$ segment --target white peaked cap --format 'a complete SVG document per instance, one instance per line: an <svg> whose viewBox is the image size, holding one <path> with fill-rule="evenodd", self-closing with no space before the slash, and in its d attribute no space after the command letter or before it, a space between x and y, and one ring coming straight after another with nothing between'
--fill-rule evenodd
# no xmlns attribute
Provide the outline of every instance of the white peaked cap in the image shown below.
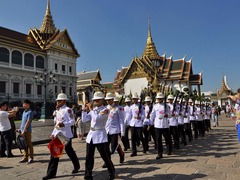
<svg viewBox="0 0 240 180"><path fill-rule="evenodd" d="M110 92L106 94L105 100L107 100L114 99L114 94Z"/></svg>
<svg viewBox="0 0 240 180"><path fill-rule="evenodd" d="M170 100L175 98L172 96L174 95L169 94L171 95L168 95L168 99L170 99Z"/></svg>
<svg viewBox="0 0 240 180"><path fill-rule="evenodd" d="M200 104L200 101L196 100L195 103L196 104Z"/></svg>
<svg viewBox="0 0 240 180"><path fill-rule="evenodd" d="M192 103L193 102L192 99L189 99L189 103Z"/></svg>
<svg viewBox="0 0 240 180"><path fill-rule="evenodd" d="M114 97L114 101L117 102L119 101L119 98L118 97Z"/></svg>
<svg viewBox="0 0 240 180"><path fill-rule="evenodd" d="M140 98L139 97L137 93L134 93L134 95L132 97L133 100L135 98L136 99Z"/></svg>
<svg viewBox="0 0 240 180"><path fill-rule="evenodd" d="M146 96L145 98L145 102L147 102L152 101L150 97L151 96Z"/></svg>
<svg viewBox="0 0 240 180"><path fill-rule="evenodd" d="M164 98L164 94L160 92L158 93L157 94L156 99L159 98L161 99Z"/></svg>
<svg viewBox="0 0 240 180"><path fill-rule="evenodd" d="M131 102L131 99L128 97L126 97L125 100L125 102Z"/></svg>
<svg viewBox="0 0 240 180"><path fill-rule="evenodd" d="M101 91L96 91L98 92L95 92L92 100L104 99L104 95L103 94Z"/></svg>
<svg viewBox="0 0 240 180"><path fill-rule="evenodd" d="M69 100L67 97L67 95L63 93L59 93L57 97L56 101L61 100Z"/></svg>

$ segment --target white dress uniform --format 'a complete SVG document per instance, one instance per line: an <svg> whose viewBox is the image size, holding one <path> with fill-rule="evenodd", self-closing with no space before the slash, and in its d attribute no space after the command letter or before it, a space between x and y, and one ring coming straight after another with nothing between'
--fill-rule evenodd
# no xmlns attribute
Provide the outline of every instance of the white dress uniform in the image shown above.
<svg viewBox="0 0 240 180"><path fill-rule="evenodd" d="M73 113L71 109L65 105L63 105L63 106L58 109L60 110L56 110L56 114L55 119L56 125L54 129L52 133L53 136L54 134L54 138L60 132L66 137L70 139L73 137L72 130L71 131L71 126L74 125L75 121ZM64 127L60 128L57 125L57 124L62 123L64 124Z"/></svg>
<svg viewBox="0 0 240 180"><path fill-rule="evenodd" d="M126 126L130 125L131 119L130 113L131 109L130 106L126 105L124 108L124 125Z"/></svg>
<svg viewBox="0 0 240 180"><path fill-rule="evenodd" d="M82 122L84 123L90 121L91 121L90 128L90 130L87 136L86 141L89 145L92 139L93 144L108 142L107 133L105 127L106 123L108 118L109 110L103 106L99 106L101 107L96 107L91 111L88 113L83 111L82 114Z"/></svg>
<svg viewBox="0 0 240 180"><path fill-rule="evenodd" d="M109 113L107 122L106 123L106 128L107 134L111 135L113 134L117 134L121 133L123 136L124 132L124 118L123 111L122 107L116 106L107 105L107 107L105 108L109 109Z"/></svg>
<svg viewBox="0 0 240 180"><path fill-rule="evenodd" d="M144 117L145 117L143 121L143 125L149 125L150 123L150 118L147 118L147 117L149 113L150 109L148 105L145 105L144 108L144 113L145 113Z"/></svg>
<svg viewBox="0 0 240 180"><path fill-rule="evenodd" d="M132 104L130 107L130 119L131 117L130 126L133 127L143 127L143 119L145 118L144 113L142 108L140 115L139 112L139 105L137 104ZM140 119L137 118L139 117Z"/></svg>
<svg viewBox="0 0 240 180"><path fill-rule="evenodd" d="M196 112L194 111L195 109L196 108L192 106L194 105L189 105L189 120L191 121L195 121L196 120L195 115ZM193 108L194 108L194 109L193 110Z"/></svg>
<svg viewBox="0 0 240 180"><path fill-rule="evenodd" d="M169 119L168 117L169 121L169 126L178 126L178 121L176 117L177 116L172 116L172 114L176 114L176 109L174 113L173 111L173 104L168 103L169 109Z"/></svg>
<svg viewBox="0 0 240 180"><path fill-rule="evenodd" d="M168 119L169 118L165 117L164 116L165 113L169 115L167 116L170 116L169 109L168 105L165 112L164 103L156 103L153 107L152 114L151 112L150 118L151 124L154 124L154 127L157 128L169 128L169 124Z"/></svg>
<svg viewBox="0 0 240 180"><path fill-rule="evenodd" d="M150 117L150 120L151 124L154 124L156 137L156 142L158 153L158 155L156 159L158 159L162 157L163 150L162 137L163 136L164 136L168 151L169 156L170 155L172 150L172 143L170 135L168 118L163 116L165 116L166 113L170 117L169 106L166 105L166 110L164 103L156 103L153 107Z"/></svg>

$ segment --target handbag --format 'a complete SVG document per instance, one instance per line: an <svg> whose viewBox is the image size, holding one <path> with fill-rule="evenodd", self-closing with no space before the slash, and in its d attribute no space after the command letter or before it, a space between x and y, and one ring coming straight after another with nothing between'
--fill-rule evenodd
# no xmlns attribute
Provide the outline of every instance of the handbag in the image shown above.
<svg viewBox="0 0 240 180"><path fill-rule="evenodd" d="M55 158L59 158L61 157L63 153L64 145L58 137L56 137L52 140L51 140L47 147L48 147L49 151L50 149L50 154Z"/></svg>

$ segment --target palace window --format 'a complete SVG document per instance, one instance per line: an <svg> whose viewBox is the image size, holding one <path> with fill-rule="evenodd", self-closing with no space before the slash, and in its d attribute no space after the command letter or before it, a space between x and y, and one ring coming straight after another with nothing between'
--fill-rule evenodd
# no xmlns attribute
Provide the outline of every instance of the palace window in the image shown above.
<svg viewBox="0 0 240 180"><path fill-rule="evenodd" d="M33 67L34 65L34 58L32 54L26 53L24 57L24 65L26 66Z"/></svg>
<svg viewBox="0 0 240 180"><path fill-rule="evenodd" d="M62 65L62 72L65 72L65 65Z"/></svg>
<svg viewBox="0 0 240 180"><path fill-rule="evenodd" d="M62 92L65 93L66 93L66 87L62 86Z"/></svg>
<svg viewBox="0 0 240 180"><path fill-rule="evenodd" d="M44 58L41 56L37 56L36 59L36 68L44 69Z"/></svg>
<svg viewBox="0 0 240 180"><path fill-rule="evenodd" d="M69 66L69 73L72 74L72 68L73 67Z"/></svg>
<svg viewBox="0 0 240 180"><path fill-rule="evenodd" d="M31 84L26 84L26 93L27 95L31 94Z"/></svg>
<svg viewBox="0 0 240 180"><path fill-rule="evenodd" d="M55 96L58 92L58 86L55 86Z"/></svg>
<svg viewBox="0 0 240 180"><path fill-rule="evenodd" d="M37 95L42 95L42 85L37 85Z"/></svg>
<svg viewBox="0 0 240 180"><path fill-rule="evenodd" d="M58 65L59 64L55 63L55 70L57 73L58 69Z"/></svg>
<svg viewBox="0 0 240 180"><path fill-rule="evenodd" d="M0 93L6 93L6 82L4 81L0 81Z"/></svg>
<svg viewBox="0 0 240 180"><path fill-rule="evenodd" d="M0 61L4 62L9 63L9 50L5 48L1 47L0 50Z"/></svg>
<svg viewBox="0 0 240 180"><path fill-rule="evenodd" d="M15 49L12 53L12 63L15 64L22 65L22 53L16 50Z"/></svg>
<svg viewBox="0 0 240 180"><path fill-rule="evenodd" d="M69 95L72 96L72 87L69 87Z"/></svg>
<svg viewBox="0 0 240 180"><path fill-rule="evenodd" d="M19 83L14 82L13 85L13 93L15 94L19 94Z"/></svg>

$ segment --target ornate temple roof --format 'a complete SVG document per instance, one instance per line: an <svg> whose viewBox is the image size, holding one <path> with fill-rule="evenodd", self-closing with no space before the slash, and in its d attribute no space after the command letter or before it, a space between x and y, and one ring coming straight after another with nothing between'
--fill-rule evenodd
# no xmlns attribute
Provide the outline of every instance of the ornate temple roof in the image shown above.
<svg viewBox="0 0 240 180"><path fill-rule="evenodd" d="M192 65L192 58L186 62L186 55L180 59L173 60L173 55L166 57L166 53L159 55L154 44L152 39L149 20L148 21L148 35L147 42L145 50L143 54L140 58L138 57L134 57L131 62L128 68L121 71L118 71L114 80L114 87L121 87L127 79L146 77L150 83L155 79L155 72L158 70L156 75L158 80L168 81L172 81L176 80L180 82L186 82L190 85L202 85L202 73L197 74L193 74ZM157 60L161 61L160 66L156 69L153 63L153 60Z"/></svg>
<svg viewBox="0 0 240 180"><path fill-rule="evenodd" d="M40 32L40 33L44 34L48 34L52 35L54 34L56 30L53 19L51 14L50 7L50 0L48 0L47 3L47 7L46 12L44 17L43 22L39 30Z"/></svg>
<svg viewBox="0 0 240 180"><path fill-rule="evenodd" d="M42 50L47 50L51 48L55 45L57 45L53 48L58 48L59 50L72 55L76 55L78 57L80 56L71 39L66 28L62 32L58 29L56 29L53 20L51 13L50 6L50 0L47 0L47 6L45 15L41 26L40 29L35 29L37 28L30 29L29 34L28 32L29 37L33 37L39 46Z"/></svg>
<svg viewBox="0 0 240 180"><path fill-rule="evenodd" d="M161 59L161 58L158 53L156 49L155 45L152 39L150 25L150 21L148 18L148 34L146 46L144 51L142 55L142 57L146 56L151 59Z"/></svg>
<svg viewBox="0 0 240 180"><path fill-rule="evenodd" d="M234 92L232 88L230 88L227 82L227 78L226 75L225 75L222 80L222 84L221 89L217 92L217 96L222 96L223 93L228 94L226 95L234 94Z"/></svg>

